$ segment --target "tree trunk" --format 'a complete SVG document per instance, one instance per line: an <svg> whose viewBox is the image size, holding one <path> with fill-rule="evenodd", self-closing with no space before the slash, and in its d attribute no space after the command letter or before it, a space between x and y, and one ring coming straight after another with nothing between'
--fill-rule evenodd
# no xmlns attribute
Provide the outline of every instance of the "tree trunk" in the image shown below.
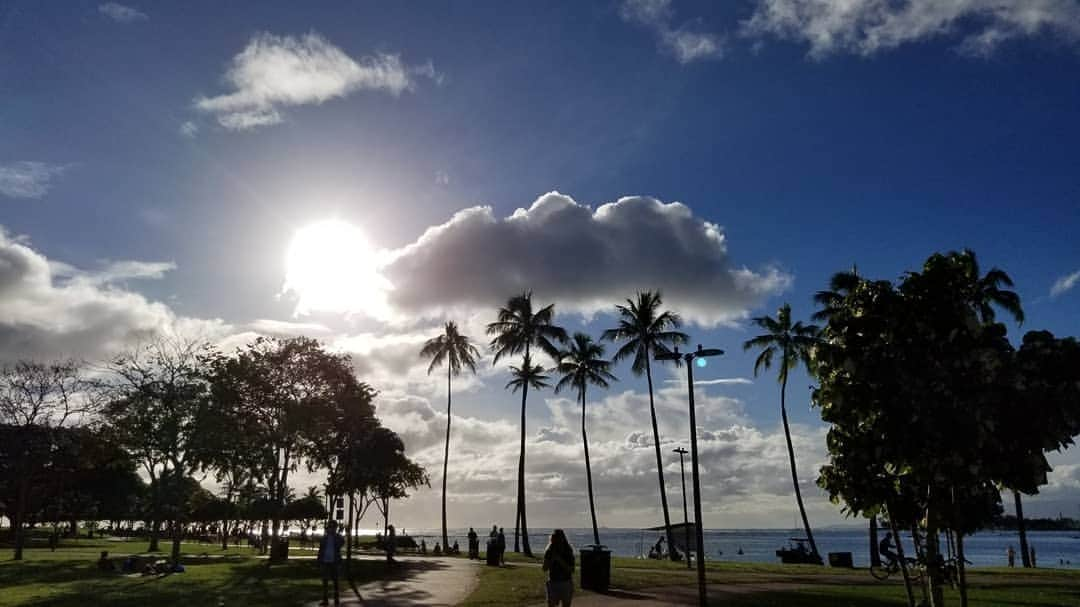
<svg viewBox="0 0 1080 607"><path fill-rule="evenodd" d="M532 557L529 541L526 515L525 492L525 450L526 428L526 406L528 387L527 383L523 386L522 395L520 429L520 448L518 474L518 517L520 524L521 547L525 555ZM515 529L515 552L518 552L518 542L519 530Z"/></svg>
<svg viewBox="0 0 1080 607"><path fill-rule="evenodd" d="M588 444L586 429L586 388L584 384L581 387L582 422L582 433L587 479L587 483L589 503L594 539L594 545L599 546L600 544L593 490Z"/></svg>
<svg viewBox="0 0 1080 607"><path fill-rule="evenodd" d="M161 522L157 516L155 515L151 522L150 537L150 541L148 549L148 552L160 552L159 542L160 528Z"/></svg>
<svg viewBox="0 0 1080 607"><path fill-rule="evenodd" d="M651 365L649 359L650 352L646 350L646 372L650 406L651 421L656 459L661 502L667 544L670 560L677 560L671 547L674 546L673 539L673 532L671 528L669 511L664 477L659 435L654 403L653 386L651 375ZM700 520L695 523L700 525ZM691 432L696 431L692 427Z"/></svg>
<svg viewBox="0 0 1080 607"><path fill-rule="evenodd" d="M1023 567L1027 568L1031 567L1030 556L1026 533L1026 526L1023 511L1021 494L1017 490L1013 490L1013 493L1015 506L1020 549Z"/></svg>
<svg viewBox="0 0 1080 607"><path fill-rule="evenodd" d="M927 502L926 519L927 523L925 553L925 564L930 595L930 607L941 607L945 605L943 593L943 579L939 546L939 534L934 519L935 513L930 505L934 498L932 485L927 492Z"/></svg>
<svg viewBox="0 0 1080 607"><path fill-rule="evenodd" d="M968 607L968 599L966 583L966 567L964 550L963 545L963 534L957 531L956 536L956 566L961 604L961 607Z"/></svg>
<svg viewBox="0 0 1080 607"><path fill-rule="evenodd" d="M795 496L806 534L812 553L820 559L819 553L808 520L799 485L795 458L786 409L786 389L787 377L785 372L781 380L781 407L782 419L785 435ZM786 351L784 360L788 359Z"/></svg>
<svg viewBox="0 0 1080 607"><path fill-rule="evenodd" d="M14 543L14 551L13 560L19 561L23 560L23 555L25 543L25 512L27 508L29 485L29 474L24 473L19 483L18 496L17 494L15 512L11 518L13 539Z"/></svg>
<svg viewBox="0 0 1080 607"><path fill-rule="evenodd" d="M909 607L915 607L915 599L914 592L912 588L910 574L908 570L906 559L898 526L893 517L890 509L888 513L889 523L895 540L897 557L899 561L904 581L905 589L908 600Z"/></svg>
<svg viewBox="0 0 1080 607"><path fill-rule="evenodd" d="M352 555L352 533L354 521L354 493L350 490L348 504L348 513L346 535L346 560L351 563Z"/></svg>
<svg viewBox="0 0 1080 607"><path fill-rule="evenodd" d="M226 551L228 549L229 527L229 519L225 518L222 522L222 551Z"/></svg>
<svg viewBox="0 0 1080 607"><path fill-rule="evenodd" d="M442 485L441 507L442 523L442 538L443 546L448 546L447 519L446 499L448 462L451 424L451 398L452 394L451 389L452 366L447 363L447 412L446 437L444 451L444 461Z"/></svg>
<svg viewBox="0 0 1080 607"><path fill-rule="evenodd" d="M878 539L878 532L876 515L872 515L869 520L870 561L871 567L877 567L881 566L881 562Z"/></svg>
<svg viewBox="0 0 1080 607"><path fill-rule="evenodd" d="M174 566L179 563L181 550L181 540L183 532L183 526L179 520L174 520L172 527L172 543L170 559Z"/></svg>

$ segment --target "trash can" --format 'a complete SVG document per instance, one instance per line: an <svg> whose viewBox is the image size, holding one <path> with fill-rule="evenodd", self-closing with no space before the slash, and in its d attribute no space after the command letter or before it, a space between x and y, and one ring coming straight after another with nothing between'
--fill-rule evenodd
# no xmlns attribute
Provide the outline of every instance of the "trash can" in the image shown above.
<svg viewBox="0 0 1080 607"><path fill-rule="evenodd" d="M599 592L607 592L610 582L610 558L611 552L603 546L593 546L585 546L580 551L580 585L582 589L587 589Z"/></svg>
<svg viewBox="0 0 1080 607"><path fill-rule="evenodd" d="M500 556L497 549L497 542L491 540L487 542L486 560L486 564L490 566L500 566Z"/></svg>
<svg viewBox="0 0 1080 607"><path fill-rule="evenodd" d="M830 552L828 555L829 564L831 567L846 568L853 568L853 556L851 552Z"/></svg>
<svg viewBox="0 0 1080 607"><path fill-rule="evenodd" d="M289 545L289 540L286 538L279 538L276 543L271 543L270 560L276 562L286 561L288 559Z"/></svg>

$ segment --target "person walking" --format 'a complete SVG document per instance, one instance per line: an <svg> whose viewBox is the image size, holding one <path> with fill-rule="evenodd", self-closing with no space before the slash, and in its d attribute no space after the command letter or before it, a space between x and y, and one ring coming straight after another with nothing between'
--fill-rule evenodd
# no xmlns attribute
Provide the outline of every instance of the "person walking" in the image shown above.
<svg viewBox="0 0 1080 607"><path fill-rule="evenodd" d="M570 607L573 594L573 575L575 563L573 551L562 529L555 529L552 533L547 547L544 554L542 569L549 575L545 586L548 607L555 607L559 605Z"/></svg>
<svg viewBox="0 0 1080 607"><path fill-rule="evenodd" d="M320 541L317 558L321 570L323 589L323 598L320 605L325 606L329 605L328 588L329 583L332 579L334 592L334 606L340 605L339 582L341 558L341 549L344 543L344 538L337 530L336 521L331 520L326 523L324 533Z"/></svg>

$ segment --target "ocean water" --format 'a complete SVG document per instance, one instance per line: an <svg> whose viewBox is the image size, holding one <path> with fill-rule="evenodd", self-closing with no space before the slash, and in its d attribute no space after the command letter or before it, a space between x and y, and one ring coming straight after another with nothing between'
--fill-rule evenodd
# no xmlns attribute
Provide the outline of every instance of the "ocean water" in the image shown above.
<svg viewBox="0 0 1080 607"><path fill-rule="evenodd" d="M707 529L704 534L706 559L722 561L780 563L774 552L787 544L789 538L804 536L802 529ZM1037 566L1045 567L1080 568L1080 531L1028 531L1029 545L1035 547ZM1009 545L1019 552L1019 540L1016 532L998 531L985 531L965 538L965 556L975 566L1006 566ZM869 562L869 534L866 528L830 528L813 531L819 551L824 555L830 552L851 552L856 566L867 566ZM636 557L644 555L660 536L660 532L635 529L601 528L600 541L617 556ZM571 544L578 548L593 544L591 529L565 529ZM418 541L423 538L430 549L442 538L438 529L406 529L407 533ZM544 528L530 529L530 540L535 552L546 545L551 530ZM448 529L452 542L457 540L463 552L467 547L467 529ZM477 528L482 550L490 528ZM913 550L909 536L904 536L905 555L912 556ZM513 529L507 529L508 547L513 548ZM944 535L941 548L945 552ZM1017 553L1016 564L1021 562Z"/></svg>

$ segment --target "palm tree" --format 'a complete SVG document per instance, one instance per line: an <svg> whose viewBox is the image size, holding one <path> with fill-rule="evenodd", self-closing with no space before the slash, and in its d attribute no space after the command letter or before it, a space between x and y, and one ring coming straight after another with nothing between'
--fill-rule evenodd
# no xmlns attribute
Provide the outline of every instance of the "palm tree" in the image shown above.
<svg viewBox="0 0 1080 607"><path fill-rule="evenodd" d="M830 278L829 290L820 291L814 295L814 302L823 307L811 316L812 320L820 322L827 322L837 311L846 296L852 293L864 279L859 276L857 267L853 266L850 271L836 273Z"/></svg>
<svg viewBox="0 0 1080 607"><path fill-rule="evenodd" d="M574 334L570 347L562 352L557 370L563 376L555 386L556 394L568 387L576 388L582 411L581 431L583 440L589 501L595 545L600 545L594 500L586 427L586 388L589 383L602 388L609 388L609 382L618 380L609 370L611 363L603 358L605 351L604 346L593 341L589 335L580 332Z"/></svg>
<svg viewBox="0 0 1080 607"><path fill-rule="evenodd" d="M650 360L654 353L688 342L688 335L676 330L682 325L681 318L673 312L660 310L663 298L659 291L646 291L637 293L636 300L627 299L627 305L616 305L619 316L618 326L604 332L601 339L617 342L624 342L615 353L613 362L632 358L631 369L635 375L645 374L647 379L650 409L661 501L668 546L674 546L666 493L654 399ZM676 559L675 551L669 550L672 560Z"/></svg>
<svg viewBox="0 0 1080 607"><path fill-rule="evenodd" d="M532 365L531 354L525 354L520 367L510 366L512 379L507 383L506 388L511 389L513 393L522 390L522 441L519 459L518 484L518 511L515 524L520 523L520 528L515 527L515 552L518 551L519 529L523 540L524 553L528 556L532 556L528 538L528 532L525 509L524 480L524 415L527 391L531 387L538 390L550 386L547 382L548 376L544 375L545 369L540 365Z"/></svg>
<svg viewBox="0 0 1080 607"><path fill-rule="evenodd" d="M531 292L526 292L510 299L505 307L499 309L496 321L487 325L486 333L493 336L490 346L494 352L493 364L497 363L503 356L523 354L523 366L519 369L528 369L532 363L531 349L534 345L554 359L558 358L559 348L554 344L565 342L568 338L565 330L553 324L554 304L533 311ZM518 472L518 504L515 525L515 552L519 550L519 539L523 540L524 553L532 557L529 543L525 507L525 469L526 406L529 382L518 385L522 391L520 448Z"/></svg>
<svg viewBox="0 0 1080 607"><path fill-rule="evenodd" d="M777 319L766 316L751 319L753 323L768 332L748 340L743 344L744 350L760 348L761 352L756 359L754 369L755 377L763 369L769 369L778 354L780 358L778 379L781 385L781 411L795 495L809 544L814 555L820 557L807 517L800 490L794 453L786 409L786 387L789 371L798 367L800 362L809 368L812 364L812 353L819 341L819 328L814 325L803 325L801 321L792 323L790 305L786 303L778 311Z"/></svg>
<svg viewBox="0 0 1080 607"><path fill-rule="evenodd" d="M432 373L435 368L445 363L447 367L447 417L441 502L442 506L442 538L443 546L448 546L446 506L446 493L451 417L451 378L458 375L466 368L472 372L476 373L476 359L480 357L480 353L467 336L461 334L455 322L447 321L443 333L426 341L420 353L421 357L430 358L431 362L428 368L428 375Z"/></svg>

